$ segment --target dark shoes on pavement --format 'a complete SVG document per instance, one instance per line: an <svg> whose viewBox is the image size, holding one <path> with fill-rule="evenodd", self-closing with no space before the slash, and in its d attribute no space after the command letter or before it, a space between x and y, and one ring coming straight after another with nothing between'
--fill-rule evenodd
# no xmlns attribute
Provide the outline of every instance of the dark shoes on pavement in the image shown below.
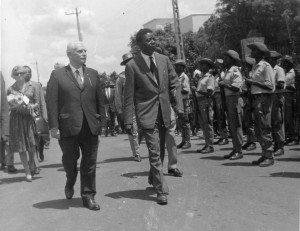
<svg viewBox="0 0 300 231"><path fill-rule="evenodd" d="M181 142L181 143L177 145L178 150L179 149L183 147L185 143L186 142Z"/></svg>
<svg viewBox="0 0 300 231"><path fill-rule="evenodd" d="M18 170L13 166L12 165L8 165L7 168L8 173L14 173L12 174L17 173Z"/></svg>
<svg viewBox="0 0 300 231"><path fill-rule="evenodd" d="M275 155L273 156L277 156L275 157L280 156L284 155L284 150L282 148L278 148L280 149L275 150L273 154Z"/></svg>
<svg viewBox="0 0 300 231"><path fill-rule="evenodd" d="M243 153L241 152L235 152L233 151L227 155L224 155L224 159L235 160L244 158L243 157Z"/></svg>
<svg viewBox="0 0 300 231"><path fill-rule="evenodd" d="M100 205L96 203L94 198L90 198L82 197L83 202L83 206L91 210L95 211L100 210Z"/></svg>
<svg viewBox="0 0 300 231"><path fill-rule="evenodd" d="M136 155L135 157L134 155L134 161L139 162L141 162L141 158L140 155Z"/></svg>
<svg viewBox="0 0 300 231"><path fill-rule="evenodd" d="M183 149L189 149L191 146L190 142L184 142L184 145L180 148Z"/></svg>
<svg viewBox="0 0 300 231"><path fill-rule="evenodd" d="M274 159L272 158L268 158L264 156L261 156L258 160L254 161L252 161L252 164L258 166L263 167L267 167L273 165L274 165Z"/></svg>
<svg viewBox="0 0 300 231"><path fill-rule="evenodd" d="M166 205L168 203L167 199L167 195L163 193L158 193L157 196L157 203L161 205Z"/></svg>
<svg viewBox="0 0 300 231"><path fill-rule="evenodd" d="M74 190L73 187L71 188L67 186L65 186L65 193L66 199L70 200L70 198L71 200L74 194Z"/></svg>
<svg viewBox="0 0 300 231"><path fill-rule="evenodd" d="M229 143L228 139L224 138L222 138L218 139L215 143L214 141L214 144L222 145L225 145Z"/></svg>
<svg viewBox="0 0 300 231"><path fill-rule="evenodd" d="M175 177L182 177L183 173L177 168L173 169L169 169L168 171L168 175L169 174Z"/></svg>
<svg viewBox="0 0 300 231"><path fill-rule="evenodd" d="M294 139L287 139L285 143L286 146L290 146L299 145L299 141Z"/></svg>
<svg viewBox="0 0 300 231"><path fill-rule="evenodd" d="M214 152L214 148L210 146L204 146L201 150L197 150L197 153L207 154L208 153L213 153Z"/></svg>
<svg viewBox="0 0 300 231"><path fill-rule="evenodd" d="M247 151L251 151L256 149L256 144L252 142L248 142L242 146L242 149Z"/></svg>

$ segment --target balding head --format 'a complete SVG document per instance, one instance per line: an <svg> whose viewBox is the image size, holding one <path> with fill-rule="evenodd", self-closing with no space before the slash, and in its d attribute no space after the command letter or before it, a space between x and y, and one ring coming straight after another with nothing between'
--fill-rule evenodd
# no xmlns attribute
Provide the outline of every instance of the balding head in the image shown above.
<svg viewBox="0 0 300 231"><path fill-rule="evenodd" d="M70 61L70 63L73 67L78 68L82 66L86 61L86 51L87 51L82 41L73 41L67 44L67 55Z"/></svg>

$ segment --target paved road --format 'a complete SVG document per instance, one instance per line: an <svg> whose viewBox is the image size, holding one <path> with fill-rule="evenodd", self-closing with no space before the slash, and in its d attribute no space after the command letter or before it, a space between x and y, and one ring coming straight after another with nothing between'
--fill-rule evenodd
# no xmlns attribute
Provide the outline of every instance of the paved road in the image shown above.
<svg viewBox="0 0 300 231"><path fill-rule="evenodd" d="M285 155L277 159L275 165L267 168L263 168L251 166L250 162L259 158L259 149L246 153L243 159L235 161L224 160L222 156L230 152L230 145L222 146L216 146L215 154L196 154L195 150L202 147L204 140L193 137L191 149L179 152L179 167L184 173L184 177L177 178L165 174L170 189L169 204L165 206L156 204L156 195L147 182L147 173L149 166L145 144L141 148L143 159L141 163L132 161L127 135L120 135L116 137L101 137L97 168L97 192L96 199L101 205L101 210L97 212L90 211L82 207L79 191L79 182L76 183L74 199L70 200L65 200L64 193L65 175L61 162L61 152L56 140L51 140L50 149L46 151L41 173L30 183L25 181L24 172L17 154L15 159L16 167L21 170L16 174L9 174L0 171L0 230L13 231L75 231L80 230L127 231L195 231L294 231L299 230L299 177L300 146L287 147ZM168 172L165 165L164 172Z"/></svg>

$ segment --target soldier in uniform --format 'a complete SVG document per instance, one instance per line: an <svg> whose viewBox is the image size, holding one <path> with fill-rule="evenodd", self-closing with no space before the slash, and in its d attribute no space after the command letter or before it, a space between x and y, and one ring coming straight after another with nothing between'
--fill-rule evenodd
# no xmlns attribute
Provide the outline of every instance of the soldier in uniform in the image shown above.
<svg viewBox="0 0 300 231"><path fill-rule="evenodd" d="M204 58L199 61L199 68L203 75L199 80L197 85L196 94L199 112L199 118L200 126L203 130L203 134L205 139L205 146L201 149L197 150L197 152L205 154L214 152L213 143L214 134L213 127L213 103L212 96L214 92L215 82L214 76L209 73L209 70L214 68L215 65L211 59Z"/></svg>
<svg viewBox="0 0 300 231"><path fill-rule="evenodd" d="M283 57L282 62L282 66L285 71L285 76L286 84L285 95L284 93L286 103L285 104L285 120L286 136L286 140L285 145L292 146L290 145L295 145L299 144L299 141L296 126L296 96L295 77L294 64L293 60L291 56L287 55Z"/></svg>
<svg viewBox="0 0 300 231"><path fill-rule="evenodd" d="M270 55L270 51L264 43L259 42L255 42L247 46L251 49L251 57L255 59L256 63L253 67L251 79L246 79L245 82L246 84L251 86L252 105L254 116L255 128L255 132L262 149L261 157L257 160L252 162L253 165L257 165L261 167L265 167L273 165L274 161L272 147L271 117L272 103L272 93L274 88L273 71L272 67L269 63L265 61L264 57L268 57Z"/></svg>
<svg viewBox="0 0 300 231"><path fill-rule="evenodd" d="M275 90L272 95L273 104L272 109L272 116L271 120L272 130L272 134L274 142L274 156L280 156L284 154L285 133L284 128L284 108L285 100L284 96L285 86L285 74L283 69L277 64L278 60L281 56L281 54L275 51L271 51L268 60L272 67L274 72L274 76Z"/></svg>
<svg viewBox="0 0 300 231"><path fill-rule="evenodd" d="M243 134L242 129L242 100L240 96L241 89L243 81L241 73L238 66L240 64L240 60L239 55L235 50L229 50L224 53L224 66L226 70L225 75L223 81L219 82L219 85L224 87L226 106L229 123L230 128L232 136L233 149L231 153L223 156L226 159L234 160L243 158L242 147L243 142L242 137Z"/></svg>
<svg viewBox="0 0 300 231"><path fill-rule="evenodd" d="M182 141L178 146L177 144L177 148L186 149L190 148L191 147L190 140L190 131L191 131L190 127L190 123L189 119L190 109L189 96L191 91L190 90L190 82L188 77L184 72L186 65L185 61L183 60L177 60L174 64L176 73L178 74L180 83L181 83L181 91L184 109L184 114L183 118L180 118L181 131L182 135Z"/></svg>
<svg viewBox="0 0 300 231"><path fill-rule="evenodd" d="M229 143L228 138L228 132L226 123L226 119L225 108L226 108L225 101L224 89L221 85L220 87L218 83L222 81L224 77L224 73L221 67L219 67L217 72L215 76L215 89L213 97L214 105L214 109L217 127L217 131L220 137L214 144L223 145L225 145ZM217 64L221 65L224 61L221 59L217 59Z"/></svg>

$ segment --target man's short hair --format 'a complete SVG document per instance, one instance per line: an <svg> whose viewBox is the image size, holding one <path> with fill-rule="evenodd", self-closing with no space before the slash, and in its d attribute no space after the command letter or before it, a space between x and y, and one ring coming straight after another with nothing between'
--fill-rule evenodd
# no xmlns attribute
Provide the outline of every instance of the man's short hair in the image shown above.
<svg viewBox="0 0 300 231"><path fill-rule="evenodd" d="M67 48L67 53L74 51L75 48L77 44L81 44L84 45L83 42L79 41L72 41L68 43Z"/></svg>
<svg viewBox="0 0 300 231"><path fill-rule="evenodd" d="M31 74L32 72L32 70L29 66L25 65L24 68L28 69Z"/></svg>
<svg viewBox="0 0 300 231"><path fill-rule="evenodd" d="M152 33L153 31L151 29L147 28L142 28L144 29L141 29L137 32L136 37L136 43L138 44L142 42L143 38L144 35L148 33Z"/></svg>

